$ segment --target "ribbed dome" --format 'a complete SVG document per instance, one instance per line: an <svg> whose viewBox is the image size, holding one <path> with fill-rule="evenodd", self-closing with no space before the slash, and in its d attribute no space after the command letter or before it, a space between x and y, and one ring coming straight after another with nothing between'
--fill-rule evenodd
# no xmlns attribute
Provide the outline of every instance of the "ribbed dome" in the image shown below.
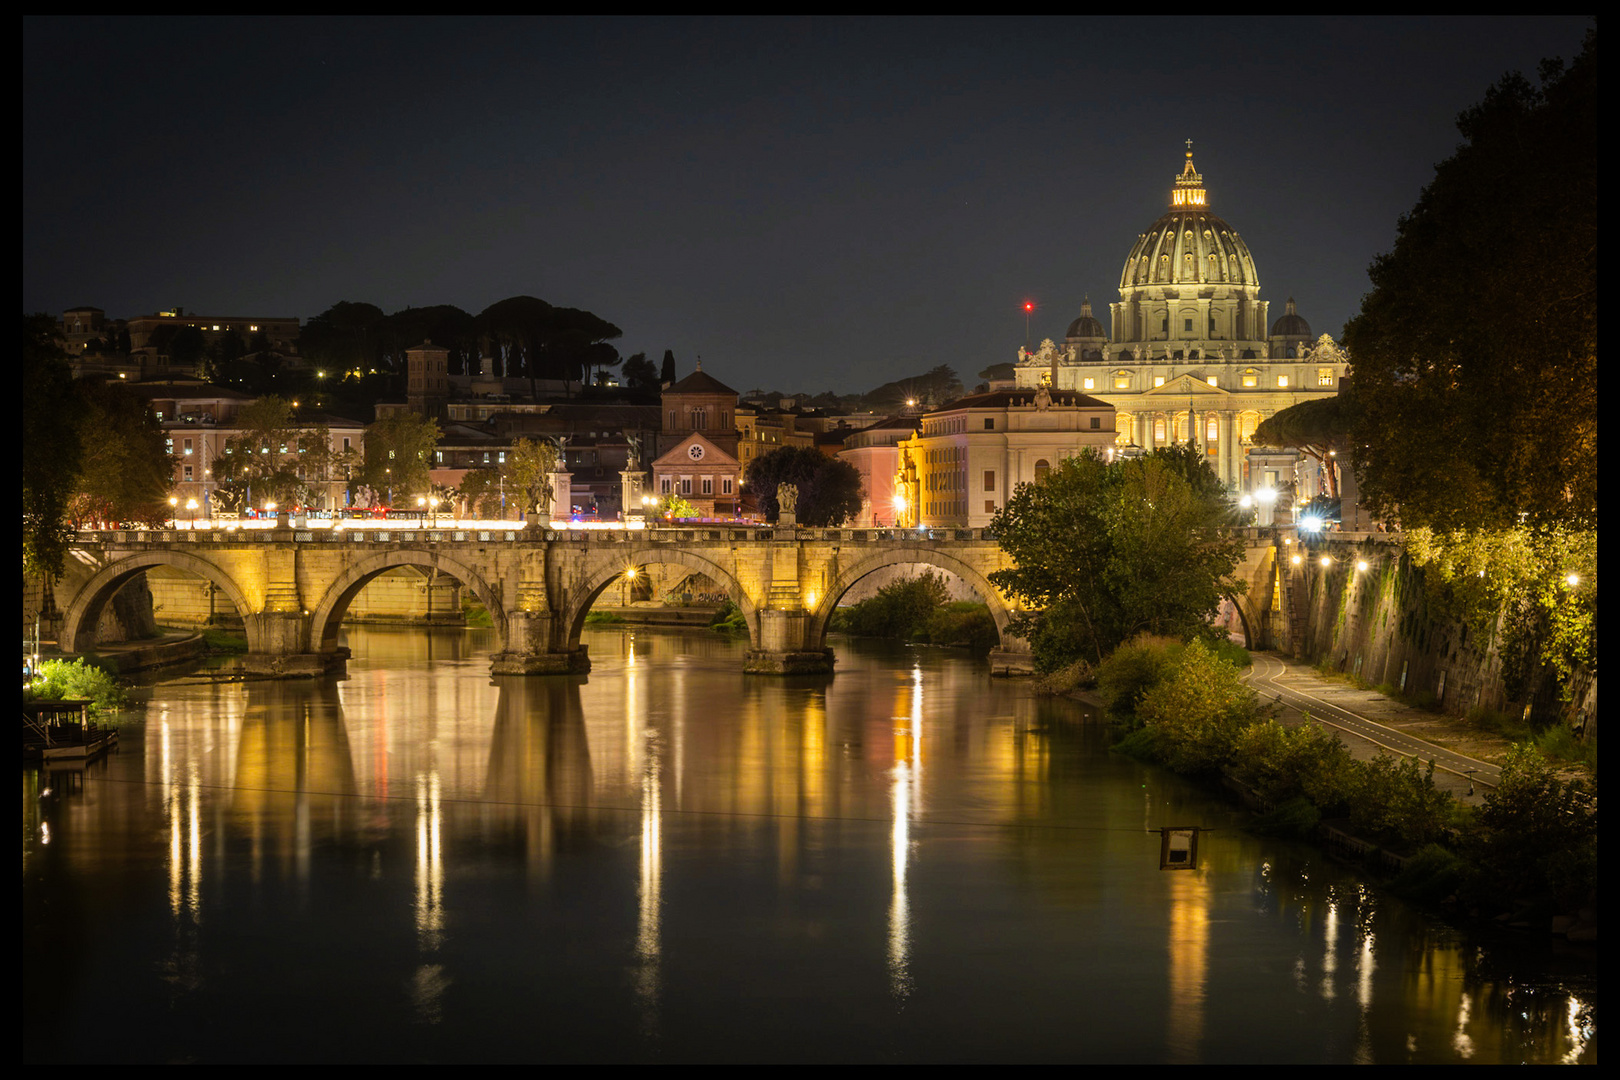
<svg viewBox="0 0 1620 1080"><path fill-rule="evenodd" d="M1295 300L1291 297L1287 300L1285 313L1274 324L1271 331L1271 337L1284 337L1286 336L1310 338L1312 334L1311 328L1306 320L1297 314Z"/></svg>
<svg viewBox="0 0 1620 1080"><path fill-rule="evenodd" d="M1082 304L1081 315L1070 324L1066 337L1071 341L1090 339L1106 340L1106 333L1101 323L1093 315L1091 304L1088 297Z"/></svg>
<svg viewBox="0 0 1620 1080"><path fill-rule="evenodd" d="M1195 171L1189 150L1184 168L1171 192L1171 209L1140 235L1125 264L1119 288L1158 285L1221 285L1259 287L1252 255L1234 229L1208 210L1208 199L1200 175Z"/></svg>

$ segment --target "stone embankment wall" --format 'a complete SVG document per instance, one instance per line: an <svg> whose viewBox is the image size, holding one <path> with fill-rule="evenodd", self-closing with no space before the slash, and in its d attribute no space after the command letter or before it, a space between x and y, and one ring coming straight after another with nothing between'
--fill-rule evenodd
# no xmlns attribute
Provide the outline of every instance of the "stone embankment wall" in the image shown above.
<svg viewBox="0 0 1620 1080"><path fill-rule="evenodd" d="M1479 635L1430 604L1422 569L1412 564L1402 545L1392 540L1330 540L1302 547L1300 564L1291 568L1293 654L1326 665L1376 686L1388 686L1456 715L1480 706L1517 715L1527 700L1510 697L1503 683L1495 635ZM1595 712L1595 679L1579 680L1572 702L1562 702L1549 679L1531 691L1528 701L1537 719L1570 719L1584 705Z"/></svg>

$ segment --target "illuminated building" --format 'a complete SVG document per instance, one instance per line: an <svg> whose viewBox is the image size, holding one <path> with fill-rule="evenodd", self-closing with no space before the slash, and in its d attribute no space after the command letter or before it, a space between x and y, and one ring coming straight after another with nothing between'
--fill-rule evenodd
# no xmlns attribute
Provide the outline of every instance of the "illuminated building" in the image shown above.
<svg viewBox="0 0 1620 1080"><path fill-rule="evenodd" d="M1268 303L1262 299L1254 259L1238 232L1215 214L1189 149L1182 172L1173 183L1168 210L1139 235L1123 265L1118 302L1110 305L1110 326L1105 328L1086 301L1061 345L1046 339L1034 353L1021 347L1015 371L1016 386L1081 392L1107 402L1117 410L1117 443L1147 449L1190 441L1205 451L1218 476L1233 490L1257 486L1246 465L1250 437L1263 419L1298 402L1336 394L1349 361L1327 334L1312 342L1310 327L1289 299L1285 313L1268 327Z"/></svg>

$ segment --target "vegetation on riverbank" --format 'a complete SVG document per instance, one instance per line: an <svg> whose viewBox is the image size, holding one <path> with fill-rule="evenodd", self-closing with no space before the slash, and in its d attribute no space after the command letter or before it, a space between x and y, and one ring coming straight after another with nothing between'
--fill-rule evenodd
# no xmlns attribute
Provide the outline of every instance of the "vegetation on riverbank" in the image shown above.
<svg viewBox="0 0 1620 1080"><path fill-rule="evenodd" d="M877 594L856 604L836 609L829 629L858 636L881 637L917 643L962 647L977 653L987 653L997 645L1000 636L985 604L962 601L950 601L943 576L927 571L919 576L901 579L881 588Z"/></svg>
<svg viewBox="0 0 1620 1080"><path fill-rule="evenodd" d="M464 594L462 601L462 611L466 627L471 628L493 628L492 618L487 608L480 602L474 598Z"/></svg>
<svg viewBox="0 0 1620 1080"><path fill-rule="evenodd" d="M1355 761L1335 734L1311 723L1291 728L1279 725L1239 677L1238 667L1218 657L1198 639L1183 646L1171 639L1138 637L1118 650L1098 668L1098 687L1114 716L1131 729L1115 748L1192 777L1230 777L1271 809L1255 823L1259 830L1308 836L1324 819L1339 822L1344 830L1410 858L1396 886L1436 900L1452 897L1474 906L1498 905L1504 897L1523 897L1563 911L1579 906L1595 895L1597 872L1597 821L1583 785L1562 780L1535 746L1517 746L1503 763L1500 781L1475 811L1433 784L1434 765L1381 753L1369 762Z"/></svg>
<svg viewBox="0 0 1620 1080"><path fill-rule="evenodd" d="M708 625L711 630L730 635L744 635L749 632L745 617L733 601L727 600L715 614Z"/></svg>
<svg viewBox="0 0 1620 1080"><path fill-rule="evenodd" d="M91 665L81 659L72 661L45 661L40 666L38 677L23 690L24 701L90 700L90 713L98 717L118 711L126 702L125 692L116 682L112 674L102 668Z"/></svg>
<svg viewBox="0 0 1620 1080"><path fill-rule="evenodd" d="M228 630L217 627L204 627L200 632L210 654L234 654L247 653L249 646L245 633Z"/></svg>

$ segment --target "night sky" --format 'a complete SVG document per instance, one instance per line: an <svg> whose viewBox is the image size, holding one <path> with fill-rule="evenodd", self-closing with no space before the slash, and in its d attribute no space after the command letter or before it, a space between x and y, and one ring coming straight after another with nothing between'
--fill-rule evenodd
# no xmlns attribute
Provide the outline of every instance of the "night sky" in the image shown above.
<svg viewBox="0 0 1620 1080"><path fill-rule="evenodd" d="M1541 58L1574 56L1589 22L1584 17L1443 20L1086 18L1048 21L586 21L24 20L24 312L93 305L122 318L180 305L203 314L311 317L343 299L396 309L449 302L472 312L516 293L591 310L624 328L621 353L675 351L684 375L695 357L735 388L852 392L948 363L972 385L983 366L1013 359L1024 337L1023 300L1037 302L1032 335L1059 338L1088 293L1103 320L1134 238L1163 211L1189 137L1214 210L1249 244L1274 318L1291 294L1315 331L1338 334L1367 289L1366 268L1459 138L1453 120L1510 69L1534 78Z"/></svg>

